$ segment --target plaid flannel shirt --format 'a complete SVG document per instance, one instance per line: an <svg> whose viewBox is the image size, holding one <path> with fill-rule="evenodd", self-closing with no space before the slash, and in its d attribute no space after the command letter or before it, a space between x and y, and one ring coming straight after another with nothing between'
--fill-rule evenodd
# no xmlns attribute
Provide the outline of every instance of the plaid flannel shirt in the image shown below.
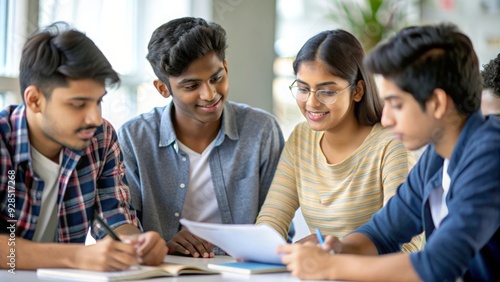
<svg viewBox="0 0 500 282"><path fill-rule="evenodd" d="M116 134L110 123L104 120L103 124L99 127L86 149L79 151L63 148L64 154L62 158L57 201L58 205L58 225L55 241L67 243L81 243L85 241L88 228L92 226L92 235L96 238L102 238L106 233L93 223L94 212L105 218L112 228L125 224L139 225L135 211L130 203L130 195L128 187L123 183L124 167L121 158L121 153L117 140ZM6 107L0 114L0 233L6 233L7 227L15 223L17 236L31 240L35 232L41 207L44 183L42 179L36 175L32 167L25 105Z"/></svg>

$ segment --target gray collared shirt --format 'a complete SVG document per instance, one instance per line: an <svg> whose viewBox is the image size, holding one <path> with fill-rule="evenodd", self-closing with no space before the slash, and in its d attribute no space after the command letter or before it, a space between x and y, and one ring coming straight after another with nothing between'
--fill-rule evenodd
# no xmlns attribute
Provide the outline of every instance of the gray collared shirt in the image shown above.
<svg viewBox="0 0 500 282"><path fill-rule="evenodd" d="M284 143L282 132L275 118L265 111L248 106L227 101L223 110L222 125L209 158L212 180L221 217L223 224L253 224L264 201L273 178ZM125 123L118 132L119 143L122 149L126 171L126 179L130 188L133 206L137 209L144 231L158 231L167 242L180 230L180 221L189 179L190 164L188 155L179 150L171 118L172 102L168 106L156 108Z"/></svg>

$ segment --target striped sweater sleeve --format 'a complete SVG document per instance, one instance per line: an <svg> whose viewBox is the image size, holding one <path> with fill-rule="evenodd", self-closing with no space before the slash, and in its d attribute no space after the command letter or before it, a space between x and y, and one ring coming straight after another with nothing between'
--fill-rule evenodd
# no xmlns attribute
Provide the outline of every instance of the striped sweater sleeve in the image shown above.
<svg viewBox="0 0 500 282"><path fill-rule="evenodd" d="M296 175L294 163L294 149L295 143L293 135L288 140L285 145L274 177L272 183L261 210L256 221L256 224L267 224L280 233L283 238L287 240L288 229L297 209L299 208L299 204L298 195L296 187Z"/></svg>

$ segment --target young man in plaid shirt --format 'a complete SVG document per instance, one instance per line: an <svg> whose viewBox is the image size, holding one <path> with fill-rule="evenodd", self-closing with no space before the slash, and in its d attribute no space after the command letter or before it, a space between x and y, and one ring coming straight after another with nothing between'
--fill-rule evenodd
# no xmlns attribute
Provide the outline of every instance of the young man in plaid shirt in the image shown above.
<svg viewBox="0 0 500 282"><path fill-rule="evenodd" d="M138 263L156 265L161 263L167 251L166 242L155 232L141 233L135 211L130 204L129 188L122 182L124 171L120 150L114 129L101 115L101 104L107 86L119 83L119 77L96 45L82 33L57 23L29 37L23 49L19 73L23 103L17 106L9 106L0 112L0 268L34 269L44 267L66 267L106 271L126 269ZM103 217L124 242L113 241L98 224L92 223L96 215ZM99 239L95 245L84 246L88 228L91 227L93 236Z"/></svg>

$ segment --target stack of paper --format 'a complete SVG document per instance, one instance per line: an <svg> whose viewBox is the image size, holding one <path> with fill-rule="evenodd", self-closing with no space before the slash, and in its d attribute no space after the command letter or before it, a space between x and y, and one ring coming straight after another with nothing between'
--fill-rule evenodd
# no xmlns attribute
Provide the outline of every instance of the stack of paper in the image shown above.
<svg viewBox="0 0 500 282"><path fill-rule="evenodd" d="M186 227L191 233L217 246L233 257L247 261L274 264L281 264L281 255L276 252L277 248L282 245L287 243L276 230L266 225L240 224L218 224L194 222L181 218L180 223Z"/></svg>

